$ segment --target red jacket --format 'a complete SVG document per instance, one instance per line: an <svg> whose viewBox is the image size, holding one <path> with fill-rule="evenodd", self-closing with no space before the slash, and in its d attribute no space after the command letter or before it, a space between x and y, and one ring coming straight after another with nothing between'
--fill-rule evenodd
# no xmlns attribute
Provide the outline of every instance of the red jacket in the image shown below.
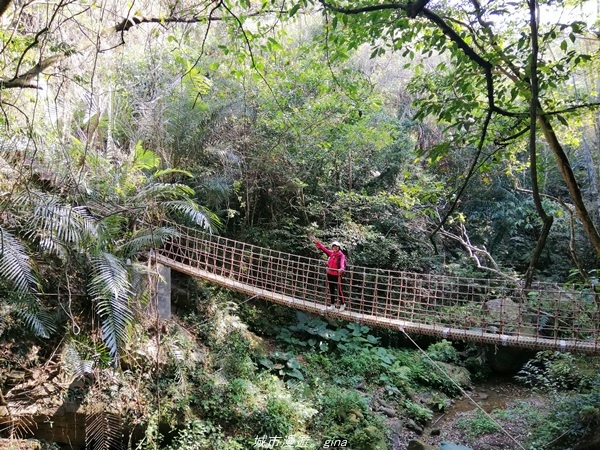
<svg viewBox="0 0 600 450"><path fill-rule="evenodd" d="M334 251L326 247L321 243L315 240L315 245L322 251L327 254L328 258L328 263L327 274L341 276L343 272L341 272L336 269L341 269L341 271L344 271L346 267L346 259L344 254L341 250L339 251Z"/></svg>

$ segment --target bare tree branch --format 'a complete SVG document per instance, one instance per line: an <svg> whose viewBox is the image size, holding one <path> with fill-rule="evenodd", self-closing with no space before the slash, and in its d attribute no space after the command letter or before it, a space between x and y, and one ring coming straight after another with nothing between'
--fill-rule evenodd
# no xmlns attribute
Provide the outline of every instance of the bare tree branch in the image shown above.
<svg viewBox="0 0 600 450"><path fill-rule="evenodd" d="M0 89L19 88L28 88L39 89L40 87L35 80L43 71L56 64L68 58L73 54L83 51L95 45L93 42L85 42L80 44L68 52L57 54L42 60L24 73L19 74L19 69L27 52L39 44L39 37L49 30L48 26L37 33L34 40L23 52L17 66L16 73L11 79L0 79ZM190 18L176 17L159 18L155 17L137 17L127 18L115 25L104 29L100 34L101 37L107 37L116 33L123 33L138 25L150 23L161 24L176 24L207 23L215 21L232 20L236 20L239 24L239 19L234 16L230 17L214 16L212 10L209 16L195 16ZM279 14L283 11L274 11L269 10L247 14L250 17L268 13L275 13ZM63 3L62 2L56 8L53 18L56 16L57 12Z"/></svg>
<svg viewBox="0 0 600 450"><path fill-rule="evenodd" d="M35 80L43 71L55 64L56 64L66 57L65 55L55 55L42 61L23 74L10 80L5 81L0 79L0 89L13 88L32 88L39 89L40 87Z"/></svg>
<svg viewBox="0 0 600 450"><path fill-rule="evenodd" d="M168 24L188 24L203 23L217 21L231 20L230 17L213 16L212 13L208 16L195 16L187 18L179 17L165 17L161 18L151 17L136 17L126 18L115 26L109 29L116 32L127 31L133 27L136 26L147 23ZM245 15L248 17L255 17L266 14L273 13L281 14L281 11L267 10L263 10Z"/></svg>
<svg viewBox="0 0 600 450"><path fill-rule="evenodd" d="M485 247L477 247L471 243L465 225L461 223L460 226L460 235L455 234L448 231L443 228L439 231L441 235L456 241L460 243L468 252L471 259L475 262L478 269L484 270L493 273L502 277L513 281L517 281L517 278L503 272ZM482 264L482 258L486 260ZM487 265L485 264L491 264L491 267Z"/></svg>

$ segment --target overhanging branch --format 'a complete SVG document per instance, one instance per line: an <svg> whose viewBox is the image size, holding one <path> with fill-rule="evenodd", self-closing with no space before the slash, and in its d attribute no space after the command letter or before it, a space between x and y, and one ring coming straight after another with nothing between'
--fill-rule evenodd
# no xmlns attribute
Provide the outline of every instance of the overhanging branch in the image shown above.
<svg viewBox="0 0 600 450"><path fill-rule="evenodd" d="M36 79L42 72L55 64L69 58L72 54L84 51L95 44L87 42L74 47L68 53L57 54L42 60L24 73L19 74L19 64L16 75L9 79L0 79L0 89L21 88L28 88L39 89L40 87ZM206 23L217 21L234 20L240 20L235 17L227 16L216 16L212 14L205 16L181 17L169 17L165 18L153 17L136 17L126 18L117 24L103 30L100 34L101 37L107 37L119 33L123 33L131 29L132 27L150 23L157 24L183 24ZM272 13L280 14L286 12L278 10L265 10L247 14L246 17L252 17ZM36 40L26 50L23 55L32 48L37 45L37 37L47 30L46 28L36 34ZM1 9L3 4L0 0L0 16L2 11Z"/></svg>

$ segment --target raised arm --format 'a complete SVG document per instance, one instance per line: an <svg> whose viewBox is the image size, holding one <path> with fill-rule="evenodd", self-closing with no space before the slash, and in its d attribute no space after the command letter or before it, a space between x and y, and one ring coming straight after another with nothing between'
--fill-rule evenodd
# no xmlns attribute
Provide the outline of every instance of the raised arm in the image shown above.
<svg viewBox="0 0 600 450"><path fill-rule="evenodd" d="M315 238L315 236L311 236L311 238L317 247L318 248L324 252L329 256L333 251L324 246L324 245Z"/></svg>

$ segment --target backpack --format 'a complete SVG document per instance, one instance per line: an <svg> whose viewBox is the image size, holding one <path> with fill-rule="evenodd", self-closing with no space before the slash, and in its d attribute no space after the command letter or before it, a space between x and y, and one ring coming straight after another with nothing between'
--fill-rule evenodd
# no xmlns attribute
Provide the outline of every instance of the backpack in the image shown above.
<svg viewBox="0 0 600 450"><path fill-rule="evenodd" d="M345 269L347 272L350 268L349 257L349 253L347 250L340 248L340 252L345 256L346 267ZM340 260L338 256L337 261L338 270L340 267Z"/></svg>

